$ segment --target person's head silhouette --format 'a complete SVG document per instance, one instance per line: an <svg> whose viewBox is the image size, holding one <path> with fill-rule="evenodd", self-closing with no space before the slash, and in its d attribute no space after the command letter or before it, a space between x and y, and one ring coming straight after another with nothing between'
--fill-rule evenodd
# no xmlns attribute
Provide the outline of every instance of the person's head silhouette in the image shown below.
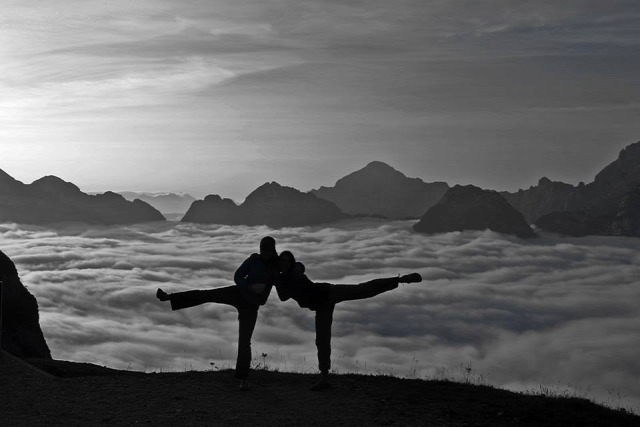
<svg viewBox="0 0 640 427"><path fill-rule="evenodd" d="M262 238L260 242L260 255L263 259L267 261L271 261L276 259L278 255L276 249L276 242L274 238L270 236L265 236L267 237Z"/></svg>
<svg viewBox="0 0 640 427"><path fill-rule="evenodd" d="M296 263L295 256L289 251L285 250L280 254L279 259L279 263L280 271L285 275L290 273L293 269Z"/></svg>

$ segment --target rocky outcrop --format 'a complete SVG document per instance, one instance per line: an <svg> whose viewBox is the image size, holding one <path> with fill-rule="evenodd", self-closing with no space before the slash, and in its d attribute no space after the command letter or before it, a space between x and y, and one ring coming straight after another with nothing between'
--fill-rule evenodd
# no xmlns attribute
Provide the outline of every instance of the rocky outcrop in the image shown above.
<svg viewBox="0 0 640 427"><path fill-rule="evenodd" d="M51 354L39 324L38 304L35 298L24 286L21 282L15 264L0 250L0 277L2 289L0 293L1 321L1 329L0 348L17 356L26 357L51 358Z"/></svg>
<svg viewBox="0 0 640 427"><path fill-rule="evenodd" d="M640 187L639 187L627 193L622 199L615 216L612 220L609 226L608 234L618 236L640 237Z"/></svg>
<svg viewBox="0 0 640 427"><path fill-rule="evenodd" d="M182 222L209 223L232 225L242 224L244 220L242 217L241 208L232 200L227 198L223 198L217 195L207 195L204 200L197 200L193 202L191 206L182 219Z"/></svg>
<svg viewBox="0 0 640 427"><path fill-rule="evenodd" d="M638 208L638 192L640 188L640 142L625 147L619 154L618 158L597 174L591 183L574 186L560 182L555 182L543 177L537 185L514 193L505 192L501 193L511 204L522 213L528 221L545 230L573 236L598 235L614 235L640 237L638 230L638 220L640 212Z"/></svg>
<svg viewBox="0 0 640 427"><path fill-rule="evenodd" d="M470 185L463 186L457 185L447 191L437 204L430 208L414 226L415 231L430 234L468 230L482 230L489 229L501 233L510 234L525 238L536 235L526 222L522 214L515 209L496 191L486 190Z"/></svg>
<svg viewBox="0 0 640 427"><path fill-rule="evenodd" d="M515 193L503 192L499 193L513 206L524 215L525 219L530 223L534 223L541 217L552 212L563 211L567 211L579 209L584 205L584 199L585 195L581 194L585 184L582 184L577 187L572 185L557 181L552 181L545 177L541 178L536 186L532 186L526 190L520 190Z"/></svg>
<svg viewBox="0 0 640 427"><path fill-rule="evenodd" d="M576 187L574 191L574 202L567 208L558 207L557 211L540 216L535 222L538 227L545 230L573 236L596 235L613 235L639 237L637 221L638 215L638 192L640 188L640 142L628 146L620 152L618 158L597 174L593 182Z"/></svg>
<svg viewBox="0 0 640 427"><path fill-rule="evenodd" d="M120 195L112 192L107 192L103 194L91 195L82 192L78 187L55 176L46 176L28 185L14 179L4 172L0 170L0 222L11 222L33 224L46 224L64 222L80 222L92 224L127 224L154 221L161 221L165 219L160 212L148 204L140 200L128 201Z"/></svg>
<svg viewBox="0 0 640 427"><path fill-rule="evenodd" d="M335 203L343 212L354 215L358 214L382 216L393 219L419 218L444 195L449 188L448 184L444 182L427 183L417 178L408 178L403 174L385 163L376 161L370 163L365 167L342 178L332 187L321 187L311 192L317 196Z"/></svg>
<svg viewBox="0 0 640 427"><path fill-rule="evenodd" d="M555 212L545 215L536 222L536 226L544 230L577 237L592 235L606 235L636 237L640 237L640 187L625 194L616 205L615 202L604 203L587 210Z"/></svg>
<svg viewBox="0 0 640 427"><path fill-rule="evenodd" d="M555 212L542 216L536 223L537 227L546 231L577 237L589 235L604 235L608 234L609 226L612 220L612 215L601 214L591 210L585 210L581 211L569 211Z"/></svg>
<svg viewBox="0 0 640 427"><path fill-rule="evenodd" d="M329 201L319 198L312 194L301 192L293 188L282 186L274 181L263 185L252 192L241 205L236 205L231 199L224 199L216 195L209 195L204 200L194 202L183 218L182 222L212 223L234 225L266 225L272 227L299 226L313 225L335 221L347 217L336 205Z"/></svg>
<svg viewBox="0 0 640 427"><path fill-rule="evenodd" d="M563 217L581 218L581 222L589 223L597 217L608 216L615 213L623 197L630 191L640 186L640 142L628 146L621 151L617 159L597 174L593 182L576 186L560 182L554 182L546 178L542 178L537 185L514 193L505 192L501 193L509 202L513 206L521 212L530 223L546 224L557 220L561 217L554 213L553 218L539 221L545 215L557 212L572 212L572 216Z"/></svg>

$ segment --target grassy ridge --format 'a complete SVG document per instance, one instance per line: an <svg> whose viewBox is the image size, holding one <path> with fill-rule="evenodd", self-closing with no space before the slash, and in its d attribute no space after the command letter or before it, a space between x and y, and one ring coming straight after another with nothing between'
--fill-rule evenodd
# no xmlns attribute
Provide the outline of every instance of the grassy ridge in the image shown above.
<svg viewBox="0 0 640 427"><path fill-rule="evenodd" d="M367 425L428 426L640 426L640 417L600 406L583 399L525 395L485 386L451 382L402 379L393 377L349 374L334 376L334 390L312 393L308 388L315 379L313 375L259 370L252 373L253 389L247 392L239 391L231 370L203 372L161 373L146 373L114 370L93 365L59 361L34 362L42 369L57 376L49 378L2 358L0 362L0 400L0 417L3 426L20 425L32 426L58 424L71 425L247 425L260 426L283 425L351 425L361 427Z"/></svg>

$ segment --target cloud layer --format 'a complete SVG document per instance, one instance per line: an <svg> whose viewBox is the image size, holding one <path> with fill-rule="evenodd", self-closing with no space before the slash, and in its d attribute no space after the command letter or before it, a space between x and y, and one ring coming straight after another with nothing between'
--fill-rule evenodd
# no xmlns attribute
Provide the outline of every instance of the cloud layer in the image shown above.
<svg viewBox="0 0 640 427"><path fill-rule="evenodd" d="M637 362L640 352L640 309L637 304L640 297L640 240L604 237L569 239L548 235L525 241L490 232L465 232L427 236L411 233L409 221L389 223L348 221L331 228L287 228L273 231L264 227L234 227L168 223L115 228L66 227L58 230L0 224L1 249L15 261L25 284L39 301L42 327L55 358L98 363L120 368L156 370L208 369L212 361L218 366L233 366L237 341L237 315L233 308L212 304L175 312L153 297L157 286L170 292L230 285L235 268L253 251L262 235L271 234L278 240L278 250L290 249L306 264L309 277L318 282L353 283L419 270L425 282L407 285L369 300L340 303L335 312L333 348L334 369L341 371L391 372L398 375L430 377L471 364L473 370L486 376L491 383L519 389L541 385L590 389L596 398L606 401L618 392L627 397L622 404L640 404L640 373ZM280 303L274 291L267 305L261 309L252 345L256 354L267 353L266 363L275 368L308 371L316 370L312 312L300 308L293 302Z"/></svg>

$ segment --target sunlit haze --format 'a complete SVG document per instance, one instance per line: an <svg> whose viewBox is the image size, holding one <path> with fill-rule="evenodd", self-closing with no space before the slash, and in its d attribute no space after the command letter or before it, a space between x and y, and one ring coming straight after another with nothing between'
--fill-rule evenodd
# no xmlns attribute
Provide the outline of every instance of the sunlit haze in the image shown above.
<svg viewBox="0 0 640 427"><path fill-rule="evenodd" d="M638 140L640 104L640 5L631 1L426 1L422 0L346 2L312 0L280 1L120 1L74 0L48 3L32 0L4 0L0 22L0 168L25 183L51 173L76 184L85 191L127 190L188 192L200 197L211 192L240 200L261 183L272 180L304 190L330 184L373 160L385 161L410 176L456 183L472 183L487 188L515 190L533 184L542 176L574 183L586 181L624 146Z"/></svg>

